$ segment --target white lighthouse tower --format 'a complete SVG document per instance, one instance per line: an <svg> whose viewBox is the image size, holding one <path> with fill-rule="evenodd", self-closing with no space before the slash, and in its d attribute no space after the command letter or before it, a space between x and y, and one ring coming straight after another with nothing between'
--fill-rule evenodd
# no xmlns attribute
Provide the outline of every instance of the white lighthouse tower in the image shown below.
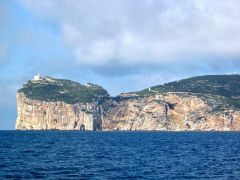
<svg viewBox="0 0 240 180"><path fill-rule="evenodd" d="M39 73L33 77L33 81L37 81L41 79L41 78Z"/></svg>

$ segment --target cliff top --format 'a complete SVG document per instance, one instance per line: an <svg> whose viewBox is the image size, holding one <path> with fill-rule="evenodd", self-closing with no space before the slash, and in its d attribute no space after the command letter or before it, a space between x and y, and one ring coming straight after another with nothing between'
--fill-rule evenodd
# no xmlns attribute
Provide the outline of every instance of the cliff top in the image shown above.
<svg viewBox="0 0 240 180"><path fill-rule="evenodd" d="M240 96L240 75L208 75L204 76L199 76L185 79L172 82L152 87L151 88L152 91L163 92L188 92L201 93L208 94L219 95L232 98L239 96Z"/></svg>
<svg viewBox="0 0 240 180"><path fill-rule="evenodd" d="M227 103L235 106L236 107L240 107L240 75L208 75L204 76L201 76L189 78L177 81L170 82L162 85L154 86L150 88L137 92L129 93L123 93L118 97L125 98L132 98L140 96L152 95L162 93L175 92L196 93L203 97L204 94L224 97L227 101ZM72 104L79 103L89 103L93 102L97 100L101 97L109 97L108 92L100 86L95 84L88 83L85 85L72 81L68 80L51 78L52 77L42 77L36 75L33 80L27 82L18 92L23 92L28 98L33 99L45 101L61 101Z"/></svg>
<svg viewBox="0 0 240 180"><path fill-rule="evenodd" d="M70 104L81 103L90 103L96 101L98 98L103 97L108 97L109 95L107 91L100 86L95 84L88 83L85 85L72 81L68 80L51 78L52 77L42 77L28 81L22 86L24 87L17 91L25 94L28 98L33 99L44 101L62 101Z"/></svg>
<svg viewBox="0 0 240 180"><path fill-rule="evenodd" d="M149 95L158 93L175 92L183 92L196 93L203 94L216 95L224 97L228 99L230 104L236 105L240 108L240 75L235 74L233 75L211 75L199 76L185 79L171 82L160 85L154 86L152 87L139 92L137 93L140 95Z"/></svg>

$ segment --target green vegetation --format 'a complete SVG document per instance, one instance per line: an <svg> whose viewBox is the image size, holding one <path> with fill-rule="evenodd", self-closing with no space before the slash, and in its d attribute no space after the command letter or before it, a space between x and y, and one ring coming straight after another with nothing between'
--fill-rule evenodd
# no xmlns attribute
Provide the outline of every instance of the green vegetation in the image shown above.
<svg viewBox="0 0 240 180"><path fill-rule="evenodd" d="M70 81L71 80L56 79L48 77L43 78L37 81L29 81L17 92L22 92L29 98L44 101L62 101L70 104L79 103L90 103L96 101L98 101L100 104L105 102L109 98L114 100L118 102L123 100L143 98L141 97L146 96L150 96L156 94L162 94L170 92L178 92L184 96L197 96L205 100L212 105L215 109L221 109L226 107L230 105L237 108L240 108L240 75L209 75L207 76L202 76L185 79L164 84L152 87L139 92L132 92L133 95L128 97L120 96L115 97L111 98L107 92L100 86L94 84L82 85L76 82Z"/></svg>
<svg viewBox="0 0 240 180"><path fill-rule="evenodd" d="M210 75L206 76L202 76L185 79L168 83L161 85L155 86L150 89L153 91L149 91L147 88L139 93L145 94L157 92L165 93L166 92L187 92L202 93L207 94L220 95L226 97L231 97L229 98L240 96L240 75Z"/></svg>
<svg viewBox="0 0 240 180"><path fill-rule="evenodd" d="M146 89L137 93L140 95L144 95L145 96L152 95L158 93L176 92L180 92L199 93L201 97L203 94L216 95L224 97L224 103L227 103L236 107L240 108L240 75L209 75L205 76L200 76L181 80L168 83L161 85L155 86L150 89Z"/></svg>
<svg viewBox="0 0 240 180"><path fill-rule="evenodd" d="M100 99L100 97L108 97L109 95L107 91L100 86L93 84L88 83L86 86L69 80L57 79L56 79L48 77L44 78L40 79L42 80L34 81L29 81L17 92L23 92L28 98L33 99L44 101L62 101L70 104L81 103L90 103L96 101Z"/></svg>

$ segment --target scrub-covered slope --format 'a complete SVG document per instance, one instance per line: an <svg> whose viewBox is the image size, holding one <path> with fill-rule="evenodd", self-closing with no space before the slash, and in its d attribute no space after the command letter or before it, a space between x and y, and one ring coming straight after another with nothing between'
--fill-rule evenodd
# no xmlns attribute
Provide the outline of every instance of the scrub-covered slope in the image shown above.
<svg viewBox="0 0 240 180"><path fill-rule="evenodd" d="M173 92L186 92L204 94L214 95L221 96L227 98L227 100L223 103L229 103L238 107L240 107L240 75L208 75L204 76L200 76L176 81L152 87L139 92L139 94L144 95L160 93Z"/></svg>
<svg viewBox="0 0 240 180"><path fill-rule="evenodd" d="M89 103L95 101L100 97L109 96L108 92L100 86L94 84L88 83L85 85L72 81L68 80L51 78L52 77L43 77L45 78L41 78L38 80L32 80L27 82L18 92L23 92L28 98L43 101L49 101L53 102L57 101L61 101L72 104L81 102L84 103Z"/></svg>

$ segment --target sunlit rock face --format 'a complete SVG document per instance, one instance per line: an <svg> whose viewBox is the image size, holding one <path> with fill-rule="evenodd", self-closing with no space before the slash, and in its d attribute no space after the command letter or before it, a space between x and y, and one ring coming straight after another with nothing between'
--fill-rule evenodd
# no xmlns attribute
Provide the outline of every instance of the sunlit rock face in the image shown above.
<svg viewBox="0 0 240 180"><path fill-rule="evenodd" d="M48 102L36 100L29 99L22 93L17 93L17 109L18 115L16 125L16 129L29 130L96 130L101 129L99 107L95 103L91 103L81 104L82 103L74 104L66 104L68 103L58 101L54 102Z"/></svg>
<svg viewBox="0 0 240 180"><path fill-rule="evenodd" d="M199 97L193 94L185 93L168 93L164 94L146 97L136 97L117 101L113 100L107 102L105 114L102 120L102 129L107 130L158 130L181 131L209 131L213 130L220 131L229 131L240 130L240 112L231 108L227 108L221 105L216 98L207 97L209 98L207 100L202 97ZM220 105L223 109L217 109ZM213 104L217 106L215 108Z"/></svg>
<svg viewBox="0 0 240 180"><path fill-rule="evenodd" d="M154 87L138 92L122 94L116 97L109 97L108 93L100 86L89 83L85 86L71 81L54 79L49 77L44 79L40 77L25 84L23 88L18 91L17 96L17 109L18 115L16 123L16 129L21 130L103 130L107 131L120 130L129 130L133 131L138 130L151 131L151 130L174 131L240 131L240 126L239 89L232 85L239 81L239 76L226 76L230 81L225 81L225 76L208 77L204 77L176 82Z"/></svg>

